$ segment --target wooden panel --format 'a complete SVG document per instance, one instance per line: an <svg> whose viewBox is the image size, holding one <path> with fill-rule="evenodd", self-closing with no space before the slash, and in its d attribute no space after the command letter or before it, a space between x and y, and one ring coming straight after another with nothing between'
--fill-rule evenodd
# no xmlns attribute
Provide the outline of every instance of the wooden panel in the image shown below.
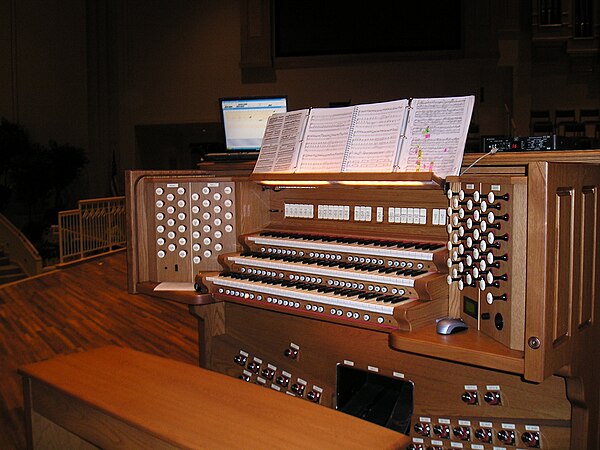
<svg viewBox="0 0 600 450"><path fill-rule="evenodd" d="M542 380L553 373L565 372L573 374L571 367L576 366L582 368L589 359L583 343L600 334L597 327L579 326L598 314L598 293L595 286L598 275L598 256L596 247L598 240L598 196L594 194L600 181L600 169L594 165L558 164L536 163L531 165L529 176L529 218L528 223L527 308L526 337L528 344L525 349L525 377L531 380ZM578 375L587 378L583 372Z"/></svg>
<svg viewBox="0 0 600 450"><path fill-rule="evenodd" d="M32 407L55 422L103 448L202 448L229 449L259 442L265 446L297 447L300 442L303 448L399 448L408 444L408 439L401 434L345 414L305 402L299 403L293 398L190 365L118 347L105 347L94 350L60 357L21 368L19 373L32 380ZM293 420L295 426L273 426L273 418ZM353 433L339 433L352 428Z"/></svg>
<svg viewBox="0 0 600 450"><path fill-rule="evenodd" d="M457 182L452 183L452 195L450 199L452 214L450 220L452 224L449 235L452 250L450 256L453 287L457 286L460 302L458 313L468 324L512 349L522 351L524 347L525 295L527 250L527 185L525 177L505 176L498 175L492 178L466 174Z"/></svg>
<svg viewBox="0 0 600 450"><path fill-rule="evenodd" d="M83 449L94 448L112 449L119 448L146 448L172 450L179 448L151 435L142 429L129 425L125 422L90 405L36 380L32 379L31 400L33 408L32 424L34 448L42 449L55 448L79 448ZM56 425L48 427L48 421Z"/></svg>
<svg viewBox="0 0 600 450"><path fill-rule="evenodd" d="M574 189L570 187L559 187L554 194L556 203L554 220L556 257L554 261L554 266L549 281L553 287L550 306L553 310L552 337L553 345L560 345L561 341L568 339L571 334L571 315L573 303L573 283L574 269L573 265L574 237L574 223L575 209Z"/></svg>
<svg viewBox="0 0 600 450"><path fill-rule="evenodd" d="M582 274L579 285L579 295L578 320L577 324L579 328L591 326L594 320L595 303L597 299L596 288L597 290L597 281L596 277L597 269L597 261L598 243L596 239L598 232L597 215L598 217L598 189L594 186L584 186L582 190L582 208L580 220L582 225L582 233L580 249L580 263Z"/></svg>
<svg viewBox="0 0 600 450"><path fill-rule="evenodd" d="M522 152L498 152L477 162L477 166L526 166L532 163L544 162L581 163L600 164L600 150L572 150L568 151L542 151L536 152L532 151ZM465 167L471 164L481 156L481 154L464 154L463 165ZM476 170L476 167L469 170Z"/></svg>
<svg viewBox="0 0 600 450"><path fill-rule="evenodd" d="M405 239L416 238L446 241L447 237L445 225L432 225L433 212L436 208L445 211L447 207L447 199L442 189L413 189L362 187L348 187L344 189L337 187L319 187L312 189L286 189L271 194L271 226L302 230L309 228L314 232L339 233L342 228L346 235L366 235L396 237L401 236ZM389 208L425 208L427 212L427 224L400 223L390 219ZM351 206L350 220L317 220L317 214L318 205L334 205ZM285 203L296 204L314 204L315 215L314 219L284 218ZM361 222L353 220L353 210L354 206L368 206L372 207L373 219L369 222ZM376 207L382 208L383 220L379 222L375 220Z"/></svg>
<svg viewBox="0 0 600 450"><path fill-rule="evenodd" d="M267 366L276 368L275 377L285 371L291 375L290 385L299 378L307 382L307 390L316 386L322 389L321 405L335 408L337 399L336 390L339 385L336 369L340 365L414 383L414 409L410 434L419 437L412 428L422 417L430 418L432 426L445 417L455 427L459 420L472 420L471 435L483 420L491 423L494 430L499 431L504 423L515 423L518 439L526 425L539 425L544 437L542 448L561 450L569 448L569 431L570 405L566 399L565 384L560 377L552 377L540 384L522 382L520 375L473 367L471 365L425 357L409 352L395 351L388 346L385 333L366 330L232 304L226 304L227 332L215 338L212 343L213 351L209 367L233 377L247 376L249 382L265 386L265 390L273 390L274 381L265 380L260 371ZM475 385L479 395L478 405L468 405L460 398L468 385ZM488 388L499 387L503 405L493 406L482 399ZM436 336L450 347L454 339L469 340L471 335ZM299 348L297 359L286 358L283 352L293 344ZM247 364L242 367L233 361L240 352L247 354ZM257 375L248 368L248 363L260 361ZM429 333L436 337L434 327L421 330L421 334ZM299 403L307 403L306 392L295 400ZM292 395L291 389L274 386L282 391ZM450 448L450 441L444 441L444 448ZM405 336L396 336L400 341Z"/></svg>
<svg viewBox="0 0 600 450"><path fill-rule="evenodd" d="M128 284L130 292L139 292L138 284L153 282L184 282L193 283L196 274L202 271L221 270L217 259L219 254L239 250L238 235L246 231L253 231L264 226L268 219L268 192L262 192L260 187L244 178L226 177L215 177L202 172L162 171L147 172L131 171L127 173L128 193L127 197L128 217L128 256L131 269Z"/></svg>
<svg viewBox="0 0 600 450"><path fill-rule="evenodd" d="M240 235L256 231L265 228L269 220L269 206L270 192L263 189L263 187L253 182L240 181L236 184L237 186L236 196L237 200L237 208L236 206L238 225L237 234Z"/></svg>
<svg viewBox="0 0 600 450"><path fill-rule="evenodd" d="M34 434L32 437L34 449L43 449L47 450L54 449L58 450L67 448L70 450L85 450L98 449L99 447L93 445L83 440L74 434L66 430L38 413L34 412L32 418Z"/></svg>

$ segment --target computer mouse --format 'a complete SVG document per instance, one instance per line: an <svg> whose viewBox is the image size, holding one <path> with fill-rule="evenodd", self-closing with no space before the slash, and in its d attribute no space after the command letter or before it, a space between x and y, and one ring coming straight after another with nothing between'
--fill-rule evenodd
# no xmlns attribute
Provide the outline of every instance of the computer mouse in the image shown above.
<svg viewBox="0 0 600 450"><path fill-rule="evenodd" d="M464 330L468 329L468 325L460 318L456 318L446 317L447 318L438 319L437 323L436 330L438 334L448 335Z"/></svg>

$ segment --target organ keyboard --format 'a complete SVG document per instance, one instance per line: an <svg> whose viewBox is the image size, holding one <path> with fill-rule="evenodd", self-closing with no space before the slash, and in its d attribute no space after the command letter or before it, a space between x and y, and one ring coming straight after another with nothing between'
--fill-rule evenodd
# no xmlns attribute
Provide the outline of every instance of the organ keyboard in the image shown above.
<svg viewBox="0 0 600 450"><path fill-rule="evenodd" d="M447 313L447 303L444 296L445 276L437 272L438 265L443 271L446 252L444 243L393 240L389 239L310 234L270 230L243 236L240 240L248 250L240 253L221 255L220 262L228 270L220 275L200 276L196 279L202 291L211 293L218 299L240 302L250 306L275 309L335 322L348 323L362 327L384 330L400 329L409 330Z"/></svg>

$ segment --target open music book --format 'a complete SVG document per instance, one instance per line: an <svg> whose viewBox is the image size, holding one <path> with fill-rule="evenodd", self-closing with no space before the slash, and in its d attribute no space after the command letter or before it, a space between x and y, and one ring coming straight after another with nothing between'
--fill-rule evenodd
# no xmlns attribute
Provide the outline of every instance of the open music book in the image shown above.
<svg viewBox="0 0 600 450"><path fill-rule="evenodd" d="M433 172L441 178L451 175L458 175L462 162L465 144L474 104L474 96L427 98L376 103L337 108L314 108L273 114L268 121L254 173L328 173L351 172Z"/></svg>

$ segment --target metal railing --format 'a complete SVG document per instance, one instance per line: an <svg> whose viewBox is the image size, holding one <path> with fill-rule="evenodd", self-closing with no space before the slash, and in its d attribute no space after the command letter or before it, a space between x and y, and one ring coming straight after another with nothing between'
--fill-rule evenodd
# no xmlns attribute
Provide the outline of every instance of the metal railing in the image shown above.
<svg viewBox="0 0 600 450"><path fill-rule="evenodd" d="M23 233L14 226L4 215L0 214L0 245L10 256L11 261L17 264L27 276L32 276L40 274L43 269L43 263L40 254Z"/></svg>
<svg viewBox="0 0 600 450"><path fill-rule="evenodd" d="M59 247L59 260L61 264L87 258L126 247L126 218L125 197L104 198L83 200L78 202L78 209L59 212L58 219Z"/></svg>

